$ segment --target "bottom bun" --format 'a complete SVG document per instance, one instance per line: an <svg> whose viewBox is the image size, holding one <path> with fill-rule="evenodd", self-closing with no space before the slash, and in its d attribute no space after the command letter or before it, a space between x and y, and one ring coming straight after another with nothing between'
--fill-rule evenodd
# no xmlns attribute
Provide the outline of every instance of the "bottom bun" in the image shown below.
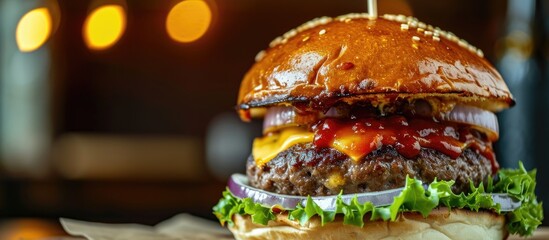
<svg viewBox="0 0 549 240"><path fill-rule="evenodd" d="M339 216L334 221L321 226L320 218L316 216L312 218L302 227L297 221L288 220L288 214L278 214L275 221L270 221L266 226L253 223L250 216L234 215L233 220L235 224L229 227L236 239L312 239L316 240L323 239L453 239L506 239L508 235L505 225L505 217L495 213L487 211L472 212L467 210L439 208L432 211L426 219L418 213L412 212L401 213L395 222L385 221L365 221L364 227L343 224L343 218Z"/></svg>

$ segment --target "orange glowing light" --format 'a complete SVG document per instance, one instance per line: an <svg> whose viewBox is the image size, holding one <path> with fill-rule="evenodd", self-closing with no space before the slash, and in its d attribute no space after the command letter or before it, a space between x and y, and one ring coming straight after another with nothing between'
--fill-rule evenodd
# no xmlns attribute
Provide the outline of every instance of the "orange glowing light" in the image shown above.
<svg viewBox="0 0 549 240"><path fill-rule="evenodd" d="M53 236L62 235L63 233L59 228L59 226L54 223L39 220L27 219L15 219L4 222L2 226L2 231L0 231L0 239L7 240L37 239L42 239L47 238Z"/></svg>
<svg viewBox="0 0 549 240"><path fill-rule="evenodd" d="M16 28L15 36L17 45L20 51L25 52L30 52L35 50L41 47L47 40L51 34L52 30L52 21L50 11L46 8L37 8L32 10L27 13L20 19Z"/></svg>
<svg viewBox="0 0 549 240"><path fill-rule="evenodd" d="M212 11L206 2L202 0L186 0L179 3L172 8L169 13L166 20L166 28L169 35L175 41L186 43L196 41L204 35L210 26L212 18Z"/></svg>
<svg viewBox="0 0 549 240"><path fill-rule="evenodd" d="M104 5L93 10L88 16L85 21L83 31L84 39L86 44L90 49L101 50L111 47L119 40L124 32L126 25L126 16L124 8L119 5Z"/></svg>

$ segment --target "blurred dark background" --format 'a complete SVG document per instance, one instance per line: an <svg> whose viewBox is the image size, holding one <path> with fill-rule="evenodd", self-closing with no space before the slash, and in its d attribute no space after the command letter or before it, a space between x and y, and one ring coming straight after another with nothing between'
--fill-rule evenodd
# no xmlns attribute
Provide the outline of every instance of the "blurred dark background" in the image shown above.
<svg viewBox="0 0 549 240"><path fill-rule="evenodd" d="M365 0L334 1L330 0L303 1L283 0L175 0L163 1L141 0L0 0L0 216L3 220L26 218L54 219L62 216L93 221L155 223L181 212L212 219L211 207L218 201L230 172L243 172L253 137L260 134L260 122L242 124L233 111L241 78L254 61L254 56L276 37L306 21L319 16L334 16L367 10ZM501 137L496 147L499 162L504 167L516 167L519 159L529 168L538 168L538 190L542 200L549 203L549 195L544 189L549 183L549 164L545 152L549 145L549 64L549 2L541 0L446 0L378 0L379 14L390 13L412 15L425 22L452 32L483 50L486 56L502 73L517 100L517 106L500 114Z"/></svg>

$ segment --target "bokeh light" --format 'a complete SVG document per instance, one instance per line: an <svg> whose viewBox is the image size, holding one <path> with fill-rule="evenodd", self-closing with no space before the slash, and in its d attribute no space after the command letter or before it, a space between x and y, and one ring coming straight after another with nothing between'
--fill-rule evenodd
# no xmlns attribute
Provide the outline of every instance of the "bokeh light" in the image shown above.
<svg viewBox="0 0 549 240"><path fill-rule="evenodd" d="M186 43L196 41L204 35L210 26L212 18L212 11L206 2L202 0L185 0L174 6L170 11L167 17L166 24L166 28L169 35L175 41Z"/></svg>
<svg viewBox="0 0 549 240"><path fill-rule="evenodd" d="M124 8L119 5L104 5L93 10L88 16L84 24L83 34L86 44L90 49L99 50L107 49L115 44L121 37L124 32L126 25L126 16Z"/></svg>
<svg viewBox="0 0 549 240"><path fill-rule="evenodd" d="M51 34L52 30L52 21L50 11L46 8L38 8L31 10L27 13L20 19L16 28L16 33L15 33L17 45L20 51L25 52L30 52L35 50L41 47L47 40Z"/></svg>
<svg viewBox="0 0 549 240"><path fill-rule="evenodd" d="M34 219L26 219L15 219L8 221L3 222L0 226L0 239L6 240L43 239L53 236L63 235L62 229L61 231L58 225L54 223L42 221Z"/></svg>

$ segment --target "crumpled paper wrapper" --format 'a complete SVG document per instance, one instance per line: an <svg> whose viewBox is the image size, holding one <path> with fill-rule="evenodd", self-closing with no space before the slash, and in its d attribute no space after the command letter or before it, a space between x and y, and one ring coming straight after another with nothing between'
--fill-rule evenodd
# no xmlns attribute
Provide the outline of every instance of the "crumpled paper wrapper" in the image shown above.
<svg viewBox="0 0 549 240"><path fill-rule="evenodd" d="M66 232L71 235L83 237L89 240L184 240L191 239L195 240L208 239L234 239L232 235L226 228L222 228L218 223L214 222L187 214L179 214L172 218L160 223L155 226L149 226L137 224L111 224L88 222L63 218L60 219L61 224Z"/></svg>
<svg viewBox="0 0 549 240"><path fill-rule="evenodd" d="M137 224L109 224L89 222L62 218L60 220L61 224L67 233L76 237L85 237L82 239L95 240L185 240L190 239L195 240L218 239L223 240L234 239L232 235L227 229L222 227L216 222L211 221L188 214L179 214L172 218L160 223L155 226L149 226ZM549 239L549 227L540 227L528 240ZM516 235L511 235L508 240L513 240L524 239ZM57 240L65 239L70 240L78 240L81 238L53 238Z"/></svg>

